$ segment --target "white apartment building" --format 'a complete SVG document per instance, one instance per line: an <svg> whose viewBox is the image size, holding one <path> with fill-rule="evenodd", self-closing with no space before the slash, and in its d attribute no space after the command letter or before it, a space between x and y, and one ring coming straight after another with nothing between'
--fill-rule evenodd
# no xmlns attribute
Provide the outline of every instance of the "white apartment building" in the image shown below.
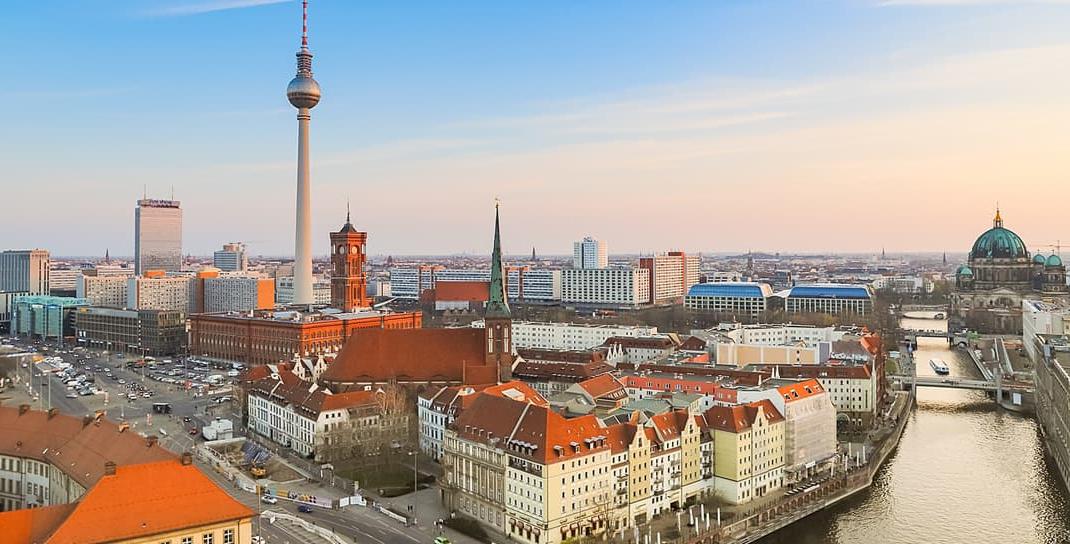
<svg viewBox="0 0 1070 544"><path fill-rule="evenodd" d="M49 251L34 248L33 250L10 250L0 251L0 292L11 292L26 293L36 295L48 295L50 287L49 276L50 268Z"/></svg>
<svg viewBox="0 0 1070 544"><path fill-rule="evenodd" d="M854 365L820 365L776 367L774 371L776 376L788 379L797 379L816 378L827 393L837 412L837 420L857 425L868 424L876 414L878 386L877 378L868 365L862 364Z"/></svg>
<svg viewBox="0 0 1070 544"><path fill-rule="evenodd" d="M91 306L111 308L126 308L128 293L128 277L116 275L112 276L83 275L77 279L76 288L76 297L88 299Z"/></svg>
<svg viewBox="0 0 1070 544"><path fill-rule="evenodd" d="M837 412L831 396L815 378L797 382L784 383L780 380L773 380L775 386L748 388L737 391L737 402L743 404L766 400L770 401L785 417L785 471L788 481L798 481L813 473L820 464L835 459L837 452Z"/></svg>
<svg viewBox="0 0 1070 544"><path fill-rule="evenodd" d="M848 333L835 327L820 327L804 325L757 324L759 325L741 325L726 331L718 331L724 336L739 344L774 346L792 345L802 342L809 344L815 344L819 342L832 342L842 340Z"/></svg>
<svg viewBox="0 0 1070 544"><path fill-rule="evenodd" d="M607 247L604 241L596 240L591 237L586 237L582 240L574 243L573 268L582 269L595 269L606 268L608 265L608 256Z"/></svg>
<svg viewBox="0 0 1070 544"><path fill-rule="evenodd" d="M611 337L642 337L657 336L658 328L651 326L602 325L545 322L513 321L512 326L513 343L516 348L524 348L558 350L587 350L601 345ZM472 327L480 328L484 327L484 321L480 320L472 323Z"/></svg>
<svg viewBox="0 0 1070 544"><path fill-rule="evenodd" d="M49 272L49 287L50 291L72 291L76 290L78 278L82 275L82 270L78 268L51 268Z"/></svg>
<svg viewBox="0 0 1070 544"><path fill-rule="evenodd" d="M221 276L213 278L204 278L204 298L205 312L212 313L235 311L246 311L273 308L275 303L274 280L270 278L264 278L245 276Z"/></svg>
<svg viewBox="0 0 1070 544"><path fill-rule="evenodd" d="M147 309L166 310L188 312L190 307L190 288L191 278L184 276L173 276L152 275L127 278L127 297L126 308L141 310Z"/></svg>
<svg viewBox="0 0 1070 544"><path fill-rule="evenodd" d="M614 308L633 308L651 304L650 271L643 268L621 267L618 268L582 269L576 268L562 270L562 303Z"/></svg>
<svg viewBox="0 0 1070 544"><path fill-rule="evenodd" d="M294 277L291 275L277 277L275 281L275 294L276 302L280 304L292 304L294 295ZM313 296L315 305L329 305L331 302L331 288L330 281L316 275L313 279Z"/></svg>
<svg viewBox="0 0 1070 544"><path fill-rule="evenodd" d="M443 441L447 427L451 424L460 412L460 406L464 398L477 392L474 388L467 386L452 386L420 393L418 397L419 445L422 452L429 457L436 461L441 459L443 454Z"/></svg>
<svg viewBox="0 0 1070 544"><path fill-rule="evenodd" d="M651 301L656 304L682 301L692 287L699 282L700 268L700 257L696 255L689 255L683 252L675 251L640 259L639 267L648 270L650 285Z"/></svg>
<svg viewBox="0 0 1070 544"><path fill-rule="evenodd" d="M433 289L438 281L463 281L490 282L490 269L449 269L437 266L421 266L419 267L402 267L390 269L389 287L391 296L405 299L416 300L423 291ZM561 300L561 270L531 269L527 267L506 266L506 290L510 301L523 301L552 302Z"/></svg>
<svg viewBox="0 0 1070 544"><path fill-rule="evenodd" d="M1070 307L1059 305L1037 300L1023 299L1022 304L1023 334L1023 345L1032 361L1039 362L1044 355L1039 351L1035 335L1070 335Z"/></svg>

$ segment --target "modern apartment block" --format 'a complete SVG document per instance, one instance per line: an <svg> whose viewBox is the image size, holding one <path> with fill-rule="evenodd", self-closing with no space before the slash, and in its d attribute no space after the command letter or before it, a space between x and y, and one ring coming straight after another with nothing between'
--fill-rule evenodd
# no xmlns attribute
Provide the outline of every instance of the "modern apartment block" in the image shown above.
<svg viewBox="0 0 1070 544"><path fill-rule="evenodd" d="M513 342L516 348L529 348L555 350L587 350L601 345L611 337L645 337L658 335L658 329L652 326L626 325L600 325L569 323L514 321L512 325ZM482 320L471 323L473 327L484 327Z"/></svg>
<svg viewBox="0 0 1070 544"><path fill-rule="evenodd" d="M591 237L585 237L582 241L574 242L573 267L579 269L593 269L606 268L608 265L608 255L605 241L597 240Z"/></svg>
<svg viewBox="0 0 1070 544"><path fill-rule="evenodd" d="M682 302L692 286L699 282L700 270L700 257L694 254L690 255L679 251L673 251L666 253L639 259L639 267L648 270L651 298L651 302L655 304L676 303Z"/></svg>
<svg viewBox="0 0 1070 544"><path fill-rule="evenodd" d="M292 304L294 299L294 276L290 275L280 276L275 279L275 290L276 302L281 305ZM329 305L331 301L331 285L330 281L318 276L313 278L313 289L314 305Z"/></svg>
<svg viewBox="0 0 1070 544"><path fill-rule="evenodd" d="M204 279L204 312L210 313L272 309L275 304L275 280L268 278L264 278L244 276L220 276Z"/></svg>
<svg viewBox="0 0 1070 544"><path fill-rule="evenodd" d="M191 298L190 293L191 278L186 276L167 276L160 270L150 270L142 276L127 278L127 308L136 309L146 309L167 310L189 312Z"/></svg>
<svg viewBox="0 0 1070 544"><path fill-rule="evenodd" d="M248 261L244 244L239 242L232 242L223 245L222 249L214 252L213 257L213 266L224 272L245 271L248 267Z"/></svg>
<svg viewBox="0 0 1070 544"><path fill-rule="evenodd" d="M589 307L612 308L634 308L649 305L651 301L650 271L644 268L622 267L612 268L576 268L561 270L562 278L561 301L566 304Z"/></svg>
<svg viewBox="0 0 1070 544"><path fill-rule="evenodd" d="M180 271L182 264L182 212L179 201L147 199L138 200L138 205L135 209L135 274L142 274L149 270Z"/></svg>
<svg viewBox="0 0 1070 544"><path fill-rule="evenodd" d="M82 274L77 280L75 292L77 297L87 299L92 306L111 308L126 308L128 293L128 276L110 275L103 276Z"/></svg>
<svg viewBox="0 0 1070 544"><path fill-rule="evenodd" d="M440 282L490 282L490 269L449 269L439 266L419 266L390 269L390 296L406 299L417 300L422 292L434 288ZM510 301L523 302L553 302L561 300L562 279L562 270L534 269L524 266L506 266L506 290Z"/></svg>
<svg viewBox="0 0 1070 544"><path fill-rule="evenodd" d="M0 292L24 293L38 295L48 295L50 285L49 281L50 263L48 251L39 249L31 250L7 250L0 252Z"/></svg>

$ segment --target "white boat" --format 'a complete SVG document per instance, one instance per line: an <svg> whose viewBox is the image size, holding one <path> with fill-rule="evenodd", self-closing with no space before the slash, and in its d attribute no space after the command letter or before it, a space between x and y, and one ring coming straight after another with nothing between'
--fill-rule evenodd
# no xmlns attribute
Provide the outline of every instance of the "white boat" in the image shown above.
<svg viewBox="0 0 1070 544"><path fill-rule="evenodd" d="M929 363L932 368L936 374L942 375L946 375L950 373L949 367L940 359L930 359Z"/></svg>

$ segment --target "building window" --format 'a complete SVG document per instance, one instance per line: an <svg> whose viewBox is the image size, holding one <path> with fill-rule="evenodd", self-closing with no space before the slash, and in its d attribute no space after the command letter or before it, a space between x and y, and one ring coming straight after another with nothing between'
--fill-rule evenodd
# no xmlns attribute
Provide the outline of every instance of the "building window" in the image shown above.
<svg viewBox="0 0 1070 544"><path fill-rule="evenodd" d="M180 544L193 544L193 537L189 536L185 537L183 537Z"/></svg>
<svg viewBox="0 0 1070 544"><path fill-rule="evenodd" d="M204 533L202 536L202 544L213 544L214 542L214 533Z"/></svg>
<svg viewBox="0 0 1070 544"><path fill-rule="evenodd" d="M225 529L223 533L223 544L234 544L234 529Z"/></svg>

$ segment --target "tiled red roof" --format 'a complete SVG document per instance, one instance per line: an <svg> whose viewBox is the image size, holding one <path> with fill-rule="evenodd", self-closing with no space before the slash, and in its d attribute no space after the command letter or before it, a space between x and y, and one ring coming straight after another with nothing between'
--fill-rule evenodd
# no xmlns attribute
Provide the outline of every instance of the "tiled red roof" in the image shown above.
<svg viewBox="0 0 1070 544"><path fill-rule="evenodd" d="M621 424L612 425L606 428L607 440L613 454L620 453L627 450L633 439L637 430L637 426L633 423L619 423Z"/></svg>
<svg viewBox="0 0 1070 544"><path fill-rule="evenodd" d="M704 413L707 424L712 428L733 433L739 433L750 429L756 419L759 409L765 416L769 423L776 423L784 420L783 416L769 400L764 399L759 401L741 405L723 406L714 406Z"/></svg>
<svg viewBox="0 0 1070 544"><path fill-rule="evenodd" d="M55 465L84 487L90 487L103 475L106 462L125 464L175 459L175 454L163 448L154 440L146 439L124 425L118 425L103 417L78 418L56 412L51 416L47 412L0 406L0 454L34 459Z"/></svg>
<svg viewBox="0 0 1070 544"><path fill-rule="evenodd" d="M594 399L606 398L619 399L627 395L622 384L610 374L606 373L583 381L577 384L582 388Z"/></svg>
<svg viewBox="0 0 1070 544"><path fill-rule="evenodd" d="M703 339L697 336L690 336L682 342L679 349L686 351L704 351L707 347L707 342Z"/></svg>
<svg viewBox="0 0 1070 544"><path fill-rule="evenodd" d="M78 502L74 510L47 539L48 544L90 544L138 539L184 529L250 518L256 515L253 511L229 495L192 464L185 464L176 460L134 465L119 466L114 475L103 476Z"/></svg>
<svg viewBox="0 0 1070 544"><path fill-rule="evenodd" d="M587 379L614 371L614 367L603 362L597 362L581 364L571 363L557 363L522 361L517 364L511 373L515 376L530 380L545 380L574 382L579 382Z"/></svg>
<svg viewBox="0 0 1070 544"><path fill-rule="evenodd" d="M528 361L549 362L576 363L593 363L604 362L607 348L597 348L590 350L560 350L529 348L517 348L518 355L523 359Z"/></svg>
<svg viewBox="0 0 1070 544"><path fill-rule="evenodd" d="M0 544L35 544L44 543L48 537L73 511L78 503L71 503L37 508L28 508L4 512L0 512Z"/></svg>
<svg viewBox="0 0 1070 544"><path fill-rule="evenodd" d="M868 365L796 365L792 366L778 366L778 374L783 378L817 378L850 379L869 379L871 375L870 370Z"/></svg>
<svg viewBox="0 0 1070 544"><path fill-rule="evenodd" d="M785 402L792 402L810 397L825 392L817 379L808 379L806 380L777 387L779 393L783 396Z"/></svg>
<svg viewBox="0 0 1070 544"><path fill-rule="evenodd" d="M335 360L324 373L321 380L341 384L394 381L404 382L424 382L429 381L467 383L472 384L497 383L497 369L491 366L484 370L474 369L470 373L467 368L483 366L485 361L485 330L471 328L450 329L358 329L350 336Z"/></svg>
<svg viewBox="0 0 1070 544"><path fill-rule="evenodd" d="M438 281L435 285L435 301L453 301L486 302L489 300L489 282L479 281Z"/></svg>

